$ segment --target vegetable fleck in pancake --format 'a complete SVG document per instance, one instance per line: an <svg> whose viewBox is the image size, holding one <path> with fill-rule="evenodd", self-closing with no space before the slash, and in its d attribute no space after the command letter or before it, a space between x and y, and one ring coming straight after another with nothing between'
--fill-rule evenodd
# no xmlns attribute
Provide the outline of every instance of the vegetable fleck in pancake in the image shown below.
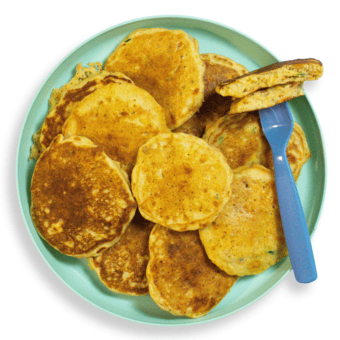
<svg viewBox="0 0 340 340"><path fill-rule="evenodd" d="M151 233L149 246L150 250L150 259L147 269L147 276L149 284L150 295L159 307L175 315L187 316L193 318L204 316L222 300L237 280L237 276L230 276L225 273L216 266L208 259L198 235L198 231L189 231L181 233L156 225Z"/></svg>
<svg viewBox="0 0 340 340"><path fill-rule="evenodd" d="M130 190L127 176L116 162L107 157L102 148L94 145L88 138L75 136L64 140L62 135L58 135L39 159L34 170L31 186L32 199L31 208L32 219L38 233L53 247L64 254L76 257L88 257L97 256L118 241L135 214L136 204Z"/></svg>
<svg viewBox="0 0 340 340"><path fill-rule="evenodd" d="M310 58L308 59L298 59L276 63L256 70L249 73L227 81L224 83L217 86L216 91L223 96L230 96L238 98L241 98L260 89L271 87L276 85L285 84L293 82L300 82L315 80L322 76L323 72L323 64L318 60Z"/></svg>
<svg viewBox="0 0 340 340"><path fill-rule="evenodd" d="M231 198L216 220L209 226L199 231L200 237L208 256L213 263L230 275L236 275L240 276L258 274L274 265L288 254L280 214L276 192L274 172L260 165L239 167L234 172Z"/></svg>
<svg viewBox="0 0 340 340"><path fill-rule="evenodd" d="M230 107L229 114L232 114L258 110L274 106L283 102L285 102L297 97L304 95L303 87L303 83L290 83L283 85L278 85L265 89L259 90L248 95L242 98L236 99L234 97Z"/></svg>
<svg viewBox="0 0 340 340"><path fill-rule="evenodd" d="M122 72L132 79L136 85L148 91L165 110L167 124L170 129L174 129L181 125L186 121L199 109L203 102L204 88L203 78L204 70L204 64L199 55L199 51L198 42L192 37L186 33L180 30L171 30L160 28L151 28L149 29L140 29L136 30L123 40L114 52L110 55L105 64L105 69L111 72Z"/></svg>
<svg viewBox="0 0 340 340"><path fill-rule="evenodd" d="M218 148L224 155L231 169L235 169L241 166L255 164L259 164L274 170L271 148L262 130L258 111L243 113L235 115L227 115L221 118L208 128L203 137L208 143ZM305 135L301 127L296 123L294 123L294 128L286 149L286 154L295 180L297 180L303 166L311 156Z"/></svg>
<svg viewBox="0 0 340 340"><path fill-rule="evenodd" d="M148 285L146 275L146 269L149 259L149 239L150 233L154 225L152 222L147 221L141 216L137 210L134 218L118 242L108 249L102 255L88 259L90 267L97 273L101 281L111 290L118 293L122 293L130 295L146 295L148 292Z"/></svg>
<svg viewBox="0 0 340 340"><path fill-rule="evenodd" d="M207 125L212 123L222 116L223 116L229 111L231 103L231 97L223 97L216 93L215 89L217 85L228 80L248 72L246 68L229 58L216 54L209 53L200 55L205 64L204 83L204 101L199 111L185 123L175 130L175 132L181 132L191 134L201 138Z"/></svg>
<svg viewBox="0 0 340 340"><path fill-rule="evenodd" d="M165 119L164 111L161 107L149 93L133 84L131 80L127 80L124 77L120 78L118 76L108 84L97 90L83 99L71 113L64 125L62 131L65 137L76 135L84 136L90 139L97 145L102 146L106 154L112 159L121 163L123 169L130 175L136 160L138 150L141 145L151 138L158 134L170 131L167 127Z"/></svg>
<svg viewBox="0 0 340 340"><path fill-rule="evenodd" d="M229 199L232 176L232 172L221 152L208 144L204 140L191 135L180 133L168 133L159 135L151 139L140 148L138 152L137 162L132 173L132 190L142 216L151 221L178 231L193 230L201 228L215 219Z"/></svg>

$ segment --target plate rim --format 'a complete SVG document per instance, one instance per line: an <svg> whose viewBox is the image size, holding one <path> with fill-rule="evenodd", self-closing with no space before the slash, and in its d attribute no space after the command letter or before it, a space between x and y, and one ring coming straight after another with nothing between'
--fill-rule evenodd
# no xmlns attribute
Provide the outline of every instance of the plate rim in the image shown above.
<svg viewBox="0 0 340 340"><path fill-rule="evenodd" d="M131 24L135 24L139 22L158 19L184 19L199 22L203 22L209 25L213 24L220 27L234 32L254 42L270 54L275 60L280 61L267 47L265 47L255 39L244 33L234 28L219 22L199 17L182 15L156 15L137 18L122 22L101 31L87 39L67 53L61 60L49 73L40 86L32 99L29 107L26 112L20 132L16 152L16 188L21 214L30 236L36 248L53 273L69 288L75 293L87 302L103 311L120 318L142 324L161 326L188 326L200 324L223 318L233 314L245 308L260 299L279 284L288 274L292 270L290 262L288 267L281 277L261 294L253 300L231 312L220 315L204 320L200 318L194 319L186 318L169 320L163 319L159 319L160 322L151 322L139 320L133 317L129 318L108 310L102 307L90 300L75 289L55 270L45 256L34 238L30 228L26 219L19 184L19 157L22 140L29 115L36 100L44 86L56 71L72 54L92 40L98 39L98 37L118 28ZM328 174L327 163L327 158L323 133L316 113L306 93L305 97L314 117L320 136L320 144L322 152L323 165L324 169L323 173L322 194L318 215L315 220L314 227L310 235L312 239L314 235L322 214L327 188L327 178ZM179 323L172 321L184 321Z"/></svg>

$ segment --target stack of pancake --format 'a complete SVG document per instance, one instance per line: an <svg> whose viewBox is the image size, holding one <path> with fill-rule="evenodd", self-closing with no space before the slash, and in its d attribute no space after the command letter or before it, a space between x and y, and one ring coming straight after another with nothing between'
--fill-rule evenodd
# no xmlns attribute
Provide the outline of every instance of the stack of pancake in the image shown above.
<svg viewBox="0 0 340 340"><path fill-rule="evenodd" d="M261 128L258 109L301 95L302 81L317 79L322 73L322 64L312 59L287 62L249 73L245 67L227 57L210 53L199 54L199 42L183 31L154 28L136 30L123 40L107 60L104 67L99 63L90 63L88 67L77 66L75 75L70 82L52 92L47 116L41 128L34 136L31 157L37 160L31 186L31 217L39 235L62 254L86 259L106 287L116 293L135 295L149 294L159 307L176 315L201 318L220 302L240 276L258 274L280 261L287 253L276 193L271 151ZM287 156L296 181L302 168L311 156L303 129L296 123L287 148Z"/></svg>

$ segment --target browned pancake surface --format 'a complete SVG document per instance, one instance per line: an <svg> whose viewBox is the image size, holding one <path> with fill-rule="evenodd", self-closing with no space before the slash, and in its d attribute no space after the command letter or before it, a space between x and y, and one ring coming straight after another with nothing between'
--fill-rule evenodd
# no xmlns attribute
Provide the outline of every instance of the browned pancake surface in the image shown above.
<svg viewBox="0 0 340 340"><path fill-rule="evenodd" d="M51 145L41 156L35 168L31 184L32 200L31 213L34 224L40 235L52 246L64 254L77 257L83 257L96 256L117 241L134 215L136 206L125 177L118 166L104 154L102 148L94 146L93 143L83 137L74 137L63 141L62 135L58 135ZM76 143L87 143L80 145Z"/></svg>
<svg viewBox="0 0 340 340"><path fill-rule="evenodd" d="M202 245L197 231L177 232L158 225L154 227L150 237L150 261L147 268L147 276L149 283L150 294L154 301L163 309L175 315L183 315L194 318L203 316L216 306L230 290L232 286L236 281L237 277L228 275L221 270L210 261L207 256Z"/></svg>

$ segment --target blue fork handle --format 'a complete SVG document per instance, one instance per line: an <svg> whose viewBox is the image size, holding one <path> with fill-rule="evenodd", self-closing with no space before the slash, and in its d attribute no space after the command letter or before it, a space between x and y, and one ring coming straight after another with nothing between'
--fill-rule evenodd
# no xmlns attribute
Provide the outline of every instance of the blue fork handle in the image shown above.
<svg viewBox="0 0 340 340"><path fill-rule="evenodd" d="M303 210L295 182L285 152L280 152L273 156L277 193L283 227L287 246L292 266L296 280L300 283L308 283L317 279L317 274L314 257L311 244L310 237Z"/></svg>

